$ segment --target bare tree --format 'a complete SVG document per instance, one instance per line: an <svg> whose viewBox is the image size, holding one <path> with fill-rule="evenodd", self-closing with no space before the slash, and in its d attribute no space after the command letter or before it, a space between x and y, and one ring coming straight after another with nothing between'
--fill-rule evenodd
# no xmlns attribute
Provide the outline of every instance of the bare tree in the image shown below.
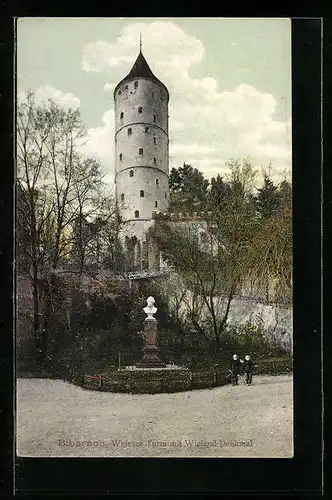
<svg viewBox="0 0 332 500"><path fill-rule="evenodd" d="M213 339L216 353L220 351L220 341L228 320L231 303L235 295L240 292L249 275L247 254L251 247L251 243L255 236L257 229L255 209L250 190L254 176L254 170L246 163L241 166L236 163L232 165L227 194L213 212L206 212L205 216L200 222L182 223L158 221L152 234L154 238L166 259L170 261L183 279L186 287L192 294L193 299L199 297L205 306L196 314L193 306L191 319L193 326L204 335ZM200 238L203 232L204 241Z"/></svg>
<svg viewBox="0 0 332 500"><path fill-rule="evenodd" d="M267 289L270 291L268 300L276 306L283 305L291 306L292 302L293 270L292 269L292 251L293 247L292 236L292 215L291 198L289 198L275 216L268 219L260 219L256 238L253 241L249 251L246 255L246 265L250 270L249 280L254 290L259 294Z"/></svg>
<svg viewBox="0 0 332 500"><path fill-rule="evenodd" d="M55 272L59 265L69 261L74 243L77 243L77 234L83 235L83 227L78 233L73 230L75 222L104 216L106 203L101 203L101 194L104 187L100 165L95 159L84 157L80 151L84 132L84 128L78 110L65 110L50 100L47 105L37 106L33 92L28 92L27 97L19 102L17 114L17 173L18 203L17 214L19 222L18 227L18 251L24 254L24 259L19 259L21 267L31 280L33 291L33 319L37 350L41 358L45 358L49 321L54 305L52 297L55 286ZM80 269L82 269L85 257L85 250L82 239L78 245L80 252ZM40 280L47 277L48 285L41 295ZM103 199L108 198L104 192Z"/></svg>
<svg viewBox="0 0 332 500"><path fill-rule="evenodd" d="M163 221L158 221L154 228L153 235L164 256L173 266L182 279L184 288L188 292L181 297L186 310L187 317L198 332L207 337L214 340L216 352L220 349L220 335L229 311L229 304L220 318L220 296L227 283L222 283L223 267L220 252L202 250L199 241L199 224L185 225ZM209 226L203 221L205 231L209 231ZM230 304L233 293L231 289L229 301ZM214 235L210 233L211 241Z"/></svg>
<svg viewBox="0 0 332 500"><path fill-rule="evenodd" d="M35 105L33 93L29 92L25 101L21 102L17 111L17 215L18 243L17 248L19 255L18 260L21 272L27 274L31 281L33 296L33 326L35 334L37 352L41 352L40 326L41 322L39 283L41 272L45 265L47 258L43 245L47 231L51 224L52 205L50 208L46 187L47 177L45 170L45 164L47 160L47 150L45 144L49 134L47 129L41 130L38 121L38 115Z"/></svg>

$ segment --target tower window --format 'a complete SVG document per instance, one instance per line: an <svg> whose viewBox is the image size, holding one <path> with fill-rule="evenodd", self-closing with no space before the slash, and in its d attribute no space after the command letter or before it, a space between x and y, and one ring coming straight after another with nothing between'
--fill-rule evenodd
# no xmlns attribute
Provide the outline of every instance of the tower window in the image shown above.
<svg viewBox="0 0 332 500"><path fill-rule="evenodd" d="M159 179L156 179L156 185L159 186Z"/></svg>
<svg viewBox="0 0 332 500"><path fill-rule="evenodd" d="M139 148L139 154L142 155L143 155L143 148Z"/></svg>
<svg viewBox="0 0 332 500"><path fill-rule="evenodd" d="M124 90L128 90L128 85L125 85Z"/></svg>
<svg viewBox="0 0 332 500"><path fill-rule="evenodd" d="M140 197L144 197L144 190L140 190Z"/></svg>
<svg viewBox="0 0 332 500"><path fill-rule="evenodd" d="M154 156L154 164L156 164L156 158Z"/></svg>
<svg viewBox="0 0 332 500"><path fill-rule="evenodd" d="M128 135L131 135L132 133L132 128L128 128L128 132L127 130Z"/></svg>
<svg viewBox="0 0 332 500"><path fill-rule="evenodd" d="M134 176L134 172L135 171L131 170L129 172L129 177L133 177Z"/></svg>
<svg viewBox="0 0 332 500"><path fill-rule="evenodd" d="M158 203L156 200L154 205L156 209L158 207Z"/></svg>
<svg viewBox="0 0 332 500"><path fill-rule="evenodd" d="M139 107L138 109L138 113L141 114L143 109L141 108L143 107Z"/></svg>
<svg viewBox="0 0 332 500"><path fill-rule="evenodd" d="M167 198L167 193L165 191L165 198Z"/></svg>
<svg viewBox="0 0 332 500"><path fill-rule="evenodd" d="M135 81L134 86L136 89L138 86L138 81Z"/></svg>
<svg viewBox="0 0 332 500"><path fill-rule="evenodd" d="M120 153L119 155L119 159L121 162L122 158L122 153Z"/></svg>
<svg viewBox="0 0 332 500"><path fill-rule="evenodd" d="M139 212L137 209L135 212L135 218L138 218L139 216Z"/></svg>
<svg viewBox="0 0 332 500"><path fill-rule="evenodd" d="M149 129L149 127L145 127L145 133L148 133Z"/></svg>
<svg viewBox="0 0 332 500"><path fill-rule="evenodd" d="M120 119L123 119L124 115L124 112L121 112L120 115Z"/></svg>
<svg viewBox="0 0 332 500"><path fill-rule="evenodd" d="M153 138L154 144L158 144L157 143L156 137Z"/></svg>
<svg viewBox="0 0 332 500"><path fill-rule="evenodd" d="M123 192L121 195L121 201L123 202L125 198L125 196Z"/></svg>
<svg viewBox="0 0 332 500"><path fill-rule="evenodd" d="M153 115L153 121L156 122L156 115Z"/></svg>
<svg viewBox="0 0 332 500"><path fill-rule="evenodd" d="M121 90L119 90L118 93L118 95L121 95Z"/></svg>

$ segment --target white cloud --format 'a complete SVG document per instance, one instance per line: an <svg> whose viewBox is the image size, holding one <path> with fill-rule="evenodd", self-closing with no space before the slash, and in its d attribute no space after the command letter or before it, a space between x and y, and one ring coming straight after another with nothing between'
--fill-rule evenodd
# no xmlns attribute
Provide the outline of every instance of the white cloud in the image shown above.
<svg viewBox="0 0 332 500"><path fill-rule="evenodd" d="M133 61L137 55L139 44L140 33L143 33L143 50L151 56L152 60L158 61L161 66L165 64L174 68L188 69L191 64L200 61L204 54L204 48L201 42L197 39L188 35L175 24L171 22L156 21L151 23L135 23L127 25L124 29L122 34L118 37L114 43L109 43L102 41L98 41L89 44L84 47L82 55L82 66L85 71L89 71L100 72L119 65L122 63L127 63L128 71Z"/></svg>
<svg viewBox="0 0 332 500"><path fill-rule="evenodd" d="M113 52L113 45L102 41L97 41L97 42L86 45L83 50L82 66L85 71L92 72L98 72L103 71L107 68L116 66L122 62L126 62L130 63L132 59L129 55L123 55Z"/></svg>
<svg viewBox="0 0 332 500"><path fill-rule="evenodd" d="M204 146L200 146L195 144L175 144L170 146L170 153L173 154L178 154L190 155L195 154L203 154L208 153L214 151L213 147Z"/></svg>
<svg viewBox="0 0 332 500"><path fill-rule="evenodd" d="M105 175L104 180L108 185L112 185L114 181L113 159L114 149L113 145L114 137L114 111L111 109L103 113L101 126L88 129L84 137L79 140L78 146L80 151L87 156L94 157L101 162ZM51 99L56 103L65 109L80 107L80 99L70 93L65 93L49 85L45 85L38 88L35 93L36 105L48 104L48 100ZM18 101L24 102L27 96L27 92L17 92Z"/></svg>
<svg viewBox="0 0 332 500"><path fill-rule="evenodd" d="M82 152L89 156L93 156L99 160L104 168L107 180L109 183L113 182L114 171L113 167L114 163L113 159L114 149L114 111L111 109L104 113L101 126L88 129L86 135L82 140L83 144L81 147Z"/></svg>
<svg viewBox="0 0 332 500"><path fill-rule="evenodd" d="M75 109L80 107L80 99L71 93L64 93L60 90L56 89L49 84L39 87L35 93L35 101L37 105L47 104L50 99L60 106L66 109L72 108ZM24 100L26 97L26 92L18 92L18 100Z"/></svg>
<svg viewBox="0 0 332 500"><path fill-rule="evenodd" d="M104 86L104 91L107 92L113 92L113 91L115 88L117 84L116 82L109 82L111 83L106 83Z"/></svg>
<svg viewBox="0 0 332 500"><path fill-rule="evenodd" d="M79 142L79 148L82 153L88 156L94 157L100 161L104 169L105 175L105 180L108 184L112 184L114 176L113 165L114 118L114 112L111 108L103 114L101 126L88 129L84 137ZM80 99L70 93L65 93L49 85L45 85L37 89L35 93L35 99L37 105L47 104L50 98L56 103L66 109L80 107ZM19 92L17 97L19 101L24 101L27 95L26 92Z"/></svg>
<svg viewBox="0 0 332 500"><path fill-rule="evenodd" d="M168 87L170 94L170 167L180 165L185 161L202 170L207 177L215 175L224 168L225 162L234 157L244 158L250 156L258 167L266 165L271 161L276 173L291 167L291 129L289 123L274 120L274 115L277 105L275 98L271 95L244 83L231 91L224 91L218 87L218 83L212 74L201 78L194 78L190 73L193 67L203 60L205 52L202 42L193 36L186 33L174 23L169 21L157 21L149 23L140 22L128 24L118 38L112 43L97 41L84 47L82 58L82 66L85 71L101 72L116 67L117 82L105 83L104 90L111 93L116 83L128 73L137 56L140 32L143 34L143 51L154 73ZM90 130L91 143L97 148L97 139L109 132L109 124L103 119L103 127ZM108 141L112 143L112 136L108 135ZM109 161L113 162L113 158L108 155Z"/></svg>

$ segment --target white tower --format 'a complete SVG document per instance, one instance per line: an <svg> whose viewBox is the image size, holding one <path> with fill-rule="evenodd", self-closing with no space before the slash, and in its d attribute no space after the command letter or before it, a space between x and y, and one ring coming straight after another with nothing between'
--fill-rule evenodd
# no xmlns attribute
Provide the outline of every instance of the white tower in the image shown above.
<svg viewBox="0 0 332 500"><path fill-rule="evenodd" d="M169 94L167 88L154 76L140 49L139 54L129 74L117 84L114 91L115 113L115 174L116 194L122 217L126 221L125 230L127 245L133 249L133 265L137 268L151 267L151 259L147 259L147 251L146 232L153 223L152 217L153 211L166 212L169 204L169 185L168 181L169 167L168 109Z"/></svg>

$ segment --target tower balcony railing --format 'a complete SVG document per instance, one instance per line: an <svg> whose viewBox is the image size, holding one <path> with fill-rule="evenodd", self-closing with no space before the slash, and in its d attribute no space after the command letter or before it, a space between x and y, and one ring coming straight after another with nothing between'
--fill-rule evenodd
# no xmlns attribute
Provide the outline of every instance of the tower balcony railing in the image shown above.
<svg viewBox="0 0 332 500"><path fill-rule="evenodd" d="M120 274L116 277L120 280L131 280L148 278L162 276L166 275L172 272L174 267L170 266L166 266L160 269L151 269L141 270L125 273Z"/></svg>

